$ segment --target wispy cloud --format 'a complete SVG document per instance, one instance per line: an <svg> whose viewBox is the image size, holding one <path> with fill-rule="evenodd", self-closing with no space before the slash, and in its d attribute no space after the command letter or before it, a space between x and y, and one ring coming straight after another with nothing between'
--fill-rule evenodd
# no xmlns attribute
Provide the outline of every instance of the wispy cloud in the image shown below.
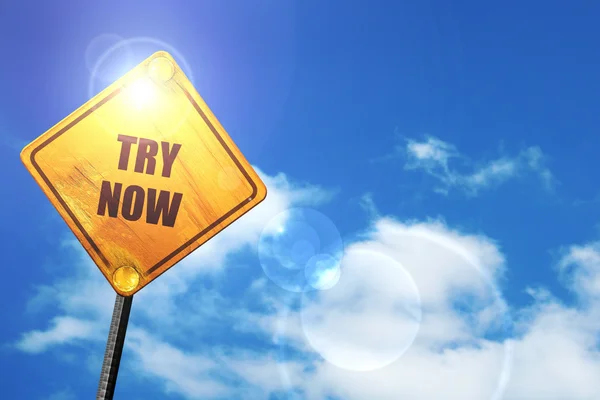
<svg viewBox="0 0 600 400"><path fill-rule="evenodd" d="M135 357L134 363L138 366L138 370L151 379L159 378L165 386L166 392L176 392L190 399L203 398L222 398L231 393L231 388L213 377L219 370L219 364L213 359L207 356L184 351L160 340L141 329L133 328L128 334L128 345Z"/></svg>
<svg viewBox="0 0 600 400"><path fill-rule="evenodd" d="M92 321L82 320L68 316L61 316L53 319L49 328L45 330L35 330L25 333L20 340L16 344L18 348L25 352L32 353L40 353L51 347L80 340L98 338L97 331L98 326Z"/></svg>
<svg viewBox="0 0 600 400"><path fill-rule="evenodd" d="M563 249L564 255L558 266L560 274L563 279L569 288L579 295L585 301L600 301L600 242L595 242L582 245L576 245Z"/></svg>
<svg viewBox="0 0 600 400"><path fill-rule="evenodd" d="M372 193L368 193L363 195L360 199L359 204L362 209L366 212L370 220L374 220L379 218L380 214L375 203Z"/></svg>
<svg viewBox="0 0 600 400"><path fill-rule="evenodd" d="M405 169L414 171L419 170L424 172L436 179L437 183L435 190L440 193L447 194L452 190L460 190L471 196L476 196L483 190L493 188L514 178L528 174L537 175L545 188L549 190L555 185L556 181L551 172L546 166L546 157L539 147L529 147L513 156L502 156L489 160L473 160L464 155L453 145L438 138L427 136L423 140L405 139L403 145L397 147L394 154L403 158L405 162Z"/></svg>

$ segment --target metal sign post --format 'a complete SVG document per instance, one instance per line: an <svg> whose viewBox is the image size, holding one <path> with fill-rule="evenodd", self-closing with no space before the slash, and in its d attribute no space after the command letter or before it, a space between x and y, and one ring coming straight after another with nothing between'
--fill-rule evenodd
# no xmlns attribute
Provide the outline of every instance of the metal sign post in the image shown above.
<svg viewBox="0 0 600 400"><path fill-rule="evenodd" d="M132 304L133 296L124 297L117 293L106 347L96 400L112 400L114 395L120 363L122 353Z"/></svg>

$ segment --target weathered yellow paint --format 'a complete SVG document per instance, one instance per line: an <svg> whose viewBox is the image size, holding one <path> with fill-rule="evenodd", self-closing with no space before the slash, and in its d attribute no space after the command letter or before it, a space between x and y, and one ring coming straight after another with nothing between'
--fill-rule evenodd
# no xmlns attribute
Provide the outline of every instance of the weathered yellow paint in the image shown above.
<svg viewBox="0 0 600 400"><path fill-rule="evenodd" d="M263 200L267 192L264 184L236 146L171 56L165 52L157 52L24 148L21 154L22 161L117 293L126 296L134 294ZM98 214L102 181L122 183L121 199L126 188L133 185L143 188L145 193L143 215L137 220L128 220L123 217L120 204L117 218ZM127 170L118 169L123 143L117 140L119 135L149 139L159 143L154 174L133 171L139 143L132 145ZM148 188L183 195L174 226L146 223ZM169 177L162 176L161 142L181 145ZM132 267L139 273L139 281L134 289L125 292L114 280L118 268ZM136 282L130 269L125 281Z"/></svg>

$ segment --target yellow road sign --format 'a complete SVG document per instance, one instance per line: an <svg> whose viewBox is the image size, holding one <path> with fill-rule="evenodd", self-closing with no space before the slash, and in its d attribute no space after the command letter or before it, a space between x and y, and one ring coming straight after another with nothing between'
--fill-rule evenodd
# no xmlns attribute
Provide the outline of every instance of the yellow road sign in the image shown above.
<svg viewBox="0 0 600 400"><path fill-rule="evenodd" d="M266 187L241 153L171 56L165 52L157 52L24 148L21 154L22 161L117 293L124 296L131 296L266 198Z"/></svg>

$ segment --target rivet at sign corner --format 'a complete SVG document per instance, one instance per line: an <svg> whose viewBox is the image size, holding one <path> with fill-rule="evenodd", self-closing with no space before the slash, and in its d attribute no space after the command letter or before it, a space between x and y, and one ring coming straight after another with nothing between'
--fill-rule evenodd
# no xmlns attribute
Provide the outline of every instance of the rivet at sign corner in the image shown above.
<svg viewBox="0 0 600 400"><path fill-rule="evenodd" d="M169 80L173 77L175 70L172 62L168 58L160 56L150 62L148 66L148 70L150 77L161 81L165 82Z"/></svg>
<svg viewBox="0 0 600 400"><path fill-rule="evenodd" d="M115 286L120 290L125 292L129 292L135 289L139 284L140 277L138 272L134 268L130 266L124 266L119 268L114 272L113 277L113 281Z"/></svg>

